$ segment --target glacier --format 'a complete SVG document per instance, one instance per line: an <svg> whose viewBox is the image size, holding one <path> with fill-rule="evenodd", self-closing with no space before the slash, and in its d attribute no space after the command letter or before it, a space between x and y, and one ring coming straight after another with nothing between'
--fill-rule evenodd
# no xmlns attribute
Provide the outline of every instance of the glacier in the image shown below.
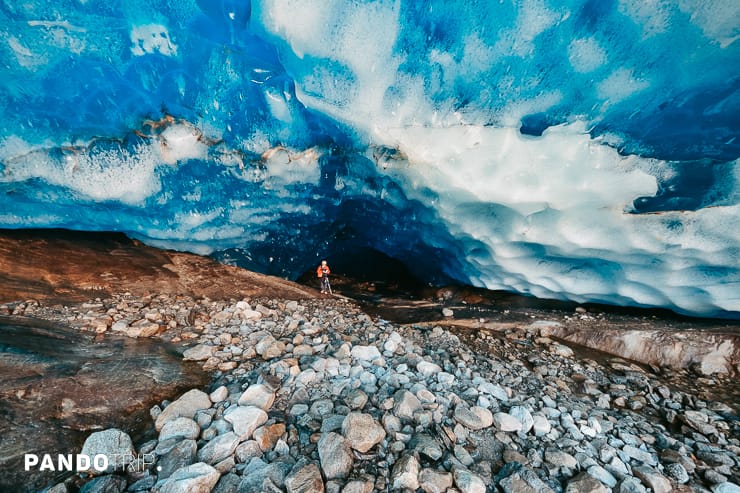
<svg viewBox="0 0 740 493"><path fill-rule="evenodd" d="M375 252L402 262L417 277L431 283L461 283L552 299L664 308L691 315L740 318L740 42L740 4L733 0L580 0L422 1L380 0L64 0L57 2L0 2L0 227L121 231L152 245L212 255L221 261L295 279L324 255L363 264L363 252Z"/></svg>

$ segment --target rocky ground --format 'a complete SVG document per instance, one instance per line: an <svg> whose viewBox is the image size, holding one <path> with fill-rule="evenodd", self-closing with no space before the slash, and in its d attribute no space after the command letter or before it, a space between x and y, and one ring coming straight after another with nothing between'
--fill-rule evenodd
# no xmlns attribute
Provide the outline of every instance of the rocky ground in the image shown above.
<svg viewBox="0 0 740 493"><path fill-rule="evenodd" d="M62 321L83 330L123 333L131 337L156 337L181 345L184 359L199 361L214 377L208 388L197 388L151 409L152 440L134 444L125 432L113 428L89 435L82 453L122 457L111 474L72 477L49 490L56 493L80 490L86 493L135 491L182 492L369 492L378 491L471 492L597 492L740 491L740 425L733 402L710 401L671 385L656 372L615 357L590 358L551 336L552 322L535 318L509 325L500 331L459 329L450 324L400 324L369 316L353 302L340 299L257 299L218 301L187 295L139 296L129 293L79 304L48 305L34 301L1 305L0 312ZM722 382L707 378L706 386Z"/></svg>
<svg viewBox="0 0 740 493"><path fill-rule="evenodd" d="M312 298L316 292L285 280L218 263L210 258L193 254L152 248L118 233L75 232L64 230L0 230L0 303L21 300L31 300L48 304L78 303L99 297L106 297L126 292L145 298L153 294L173 294L216 299L228 299L232 297L261 296Z"/></svg>

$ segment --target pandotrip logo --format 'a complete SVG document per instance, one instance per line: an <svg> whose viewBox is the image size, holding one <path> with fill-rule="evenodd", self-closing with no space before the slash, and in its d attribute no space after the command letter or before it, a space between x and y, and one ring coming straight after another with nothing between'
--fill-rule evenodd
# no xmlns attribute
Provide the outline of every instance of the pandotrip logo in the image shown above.
<svg viewBox="0 0 740 493"><path fill-rule="evenodd" d="M155 463L156 458L154 453L142 454L126 453L128 454L113 454L109 456L102 454L91 456L84 454L24 454L24 470L28 472L33 471L46 472L101 473L124 472L143 472L147 470Z"/></svg>

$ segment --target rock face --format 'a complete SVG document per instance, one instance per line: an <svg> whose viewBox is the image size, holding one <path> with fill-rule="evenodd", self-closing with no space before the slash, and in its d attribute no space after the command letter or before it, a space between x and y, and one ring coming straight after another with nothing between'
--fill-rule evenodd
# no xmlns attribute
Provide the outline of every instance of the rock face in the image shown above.
<svg viewBox="0 0 740 493"><path fill-rule="evenodd" d="M152 292L224 299L269 293L273 296L315 298L315 292L297 284L220 264L211 258L186 253L162 250L146 246L121 234L78 232L59 230L2 230L0 236L0 303L23 299L51 300L66 303L83 302L89 299L92 285L98 296L129 292L137 296L146 296Z"/></svg>
<svg viewBox="0 0 740 493"><path fill-rule="evenodd" d="M734 362L740 361L740 342L736 335L714 334L705 333L701 338L693 338L689 345L679 331L633 330L616 329L584 330L562 325L549 327L543 333L589 347L595 348L631 360L650 365L661 366L679 369L693 365L697 371L705 376L720 373L732 373Z"/></svg>

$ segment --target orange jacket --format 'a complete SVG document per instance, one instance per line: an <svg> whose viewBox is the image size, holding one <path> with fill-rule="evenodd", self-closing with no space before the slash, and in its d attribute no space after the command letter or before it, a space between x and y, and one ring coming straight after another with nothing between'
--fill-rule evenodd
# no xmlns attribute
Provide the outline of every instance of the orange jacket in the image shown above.
<svg viewBox="0 0 740 493"><path fill-rule="evenodd" d="M327 276L331 272L328 265L326 266L319 265L316 272L317 272L317 277L321 278L322 277L324 276L324 272Z"/></svg>

